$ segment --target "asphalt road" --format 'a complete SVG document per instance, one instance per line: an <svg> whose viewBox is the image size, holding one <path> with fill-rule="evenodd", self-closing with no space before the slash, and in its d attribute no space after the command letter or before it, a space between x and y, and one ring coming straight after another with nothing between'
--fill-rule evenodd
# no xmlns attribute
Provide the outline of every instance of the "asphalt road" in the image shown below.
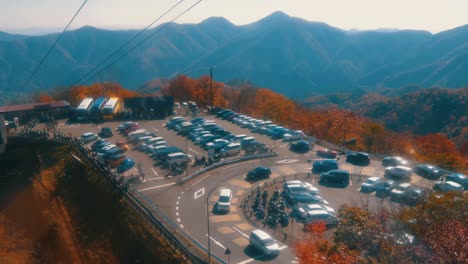
<svg viewBox="0 0 468 264"><path fill-rule="evenodd" d="M261 255L248 246L248 236L253 229L257 228L254 223L248 221L243 214L239 202L251 189L252 185L244 180L246 172L260 165L271 167L272 171L272 178L295 177L304 178L310 170L310 162L320 158L315 155L317 149L322 148L318 145L311 151L305 154L297 154L289 151L288 142L274 141L266 136L252 133L229 122L211 116L206 119L212 119L234 134L244 134L254 137L276 151L279 155L273 158L252 160L229 165L212 170L197 177L182 185L177 184L177 179L186 175L172 177L168 170L159 166L145 154L131 149L125 154L140 163L145 176L144 182L134 185L143 195L147 197L183 231L203 246L208 247L207 204L209 213L211 250L213 254L227 261L228 257L224 254L227 247L231 250L230 263L258 263L267 261L271 263L295 263L293 252L290 247L293 240L289 238L282 243L281 231L275 231L273 235L281 242L282 253L276 259L264 259ZM313 178L307 179L319 188L320 194L336 211L342 204L361 205L370 203L379 206L382 201L371 195L365 195L359 192L360 183L366 178L355 178L347 188L330 188L318 185ZM140 126L161 136L171 145L179 147L193 156L207 156L207 152L183 137L177 135L164 127L165 120L153 120L151 121L138 121ZM102 127L109 127L114 130L121 122L108 122L100 124L67 124L60 121L58 128L67 136L70 132L75 138L86 132L98 133ZM382 177L384 170L379 161L373 159L369 166L362 167L349 164L340 158L339 163L341 169L347 169L353 174ZM231 189L233 193L231 211L223 215L214 213L212 209L218 198L220 186ZM412 182L428 186L429 181L413 175ZM113 142L126 139L121 135L116 133L109 139ZM190 174L202 168L189 166L187 174ZM137 173L136 168L126 174ZM208 199L207 203L207 194L214 190ZM267 232L273 233L272 229Z"/></svg>

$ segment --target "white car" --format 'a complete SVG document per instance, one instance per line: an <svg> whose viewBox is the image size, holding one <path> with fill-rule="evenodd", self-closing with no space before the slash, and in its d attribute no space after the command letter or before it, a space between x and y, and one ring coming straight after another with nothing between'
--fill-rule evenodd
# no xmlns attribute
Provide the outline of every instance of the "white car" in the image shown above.
<svg viewBox="0 0 468 264"><path fill-rule="evenodd" d="M82 134L81 137L81 141L84 143L88 143L98 139L98 136L96 134L89 132Z"/></svg>
<svg viewBox="0 0 468 264"><path fill-rule="evenodd" d="M376 185L382 181L382 179L378 177L371 177L366 180L366 181L361 184L361 192L371 193L375 191L376 187Z"/></svg>
<svg viewBox="0 0 468 264"><path fill-rule="evenodd" d="M393 166L385 169L385 176L397 179L408 179L411 177L412 173L412 169L408 167L404 166L399 166L393 167Z"/></svg>
<svg viewBox="0 0 468 264"><path fill-rule="evenodd" d="M278 243L268 234L264 231L259 229L256 229L250 234L249 239L250 244L263 253L267 255L278 255L280 251Z"/></svg>
<svg viewBox="0 0 468 264"><path fill-rule="evenodd" d="M337 225L338 221L337 217L333 214L332 214L325 210L311 210L307 212L307 220L306 218L307 223L326 222L324 223L328 226L332 226Z"/></svg>
<svg viewBox="0 0 468 264"><path fill-rule="evenodd" d="M460 184L450 181L441 182L443 181L439 181L434 184L434 190L444 192L452 192L450 191L459 192L463 192L464 190L463 186L461 186Z"/></svg>

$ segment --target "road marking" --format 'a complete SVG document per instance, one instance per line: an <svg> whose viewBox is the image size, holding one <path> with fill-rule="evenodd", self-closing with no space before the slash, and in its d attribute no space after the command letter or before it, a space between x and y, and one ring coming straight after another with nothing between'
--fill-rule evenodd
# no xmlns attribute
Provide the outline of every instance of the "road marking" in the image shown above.
<svg viewBox="0 0 468 264"><path fill-rule="evenodd" d="M279 146L281 148L285 147L289 145L289 144L290 143Z"/></svg>
<svg viewBox="0 0 468 264"><path fill-rule="evenodd" d="M194 193L194 199L198 199L199 198L205 194L205 188L203 188L195 192Z"/></svg>
<svg viewBox="0 0 468 264"><path fill-rule="evenodd" d="M295 159L284 159L286 160L281 160L274 163L276 163L287 164L296 162L299 160Z"/></svg>
<svg viewBox="0 0 468 264"><path fill-rule="evenodd" d="M182 196L184 193L184 191L182 191L181 194Z"/></svg>
<svg viewBox="0 0 468 264"><path fill-rule="evenodd" d="M177 199L180 200L181 196L180 197L179 195Z"/></svg>
<svg viewBox="0 0 468 264"><path fill-rule="evenodd" d="M154 176L158 176L158 173L153 169L155 168L151 168L152 172L156 175Z"/></svg>
<svg viewBox="0 0 468 264"><path fill-rule="evenodd" d="M179 203L179 201L177 201L176 204L177 206Z"/></svg>
<svg viewBox="0 0 468 264"><path fill-rule="evenodd" d="M262 254L254 256L254 258L250 258L244 261L236 263L239 264L245 264L255 261L256 259L260 259L266 254ZM280 251L288 247L285 245L284 245L280 247L279 248Z"/></svg>
<svg viewBox="0 0 468 264"><path fill-rule="evenodd" d="M159 132L157 131L159 130L153 127L152 128L155 132Z"/></svg>
<svg viewBox="0 0 468 264"><path fill-rule="evenodd" d="M209 173L208 175L207 175L194 183L190 186L190 188L197 184L208 177L210 177Z"/></svg>
<svg viewBox="0 0 468 264"><path fill-rule="evenodd" d="M177 221L180 222L181 222L180 218L177 218Z"/></svg>
<svg viewBox="0 0 468 264"><path fill-rule="evenodd" d="M156 189L164 187L169 186L176 184L175 182L173 183L166 184L162 185L156 186L151 187L138 190L139 191L144 191Z"/></svg>
<svg viewBox="0 0 468 264"><path fill-rule="evenodd" d="M212 240L215 244L219 246L225 250L226 250L226 247L222 245L219 241L215 240L213 237L209 236L210 240ZM208 234L205 235L208 237Z"/></svg>
<svg viewBox="0 0 468 264"><path fill-rule="evenodd" d="M179 212L176 212L176 216L179 216Z"/></svg>
<svg viewBox="0 0 468 264"><path fill-rule="evenodd" d="M184 226L181 224L180 225L180 226L183 230Z"/></svg>
<svg viewBox="0 0 468 264"><path fill-rule="evenodd" d="M234 229L238 232L243 236L248 239L250 237L248 235L241 231L237 228L235 227L231 227Z"/></svg>
<svg viewBox="0 0 468 264"><path fill-rule="evenodd" d="M177 205L176 208L177 211L179 209Z"/></svg>
<svg viewBox="0 0 468 264"><path fill-rule="evenodd" d="M164 177L157 177L153 178L145 179L144 183L145 182L148 181L159 180L164 179Z"/></svg>
<svg viewBox="0 0 468 264"><path fill-rule="evenodd" d="M197 154L201 154L200 153L196 151L191 148L189 148L187 149Z"/></svg>
<svg viewBox="0 0 468 264"><path fill-rule="evenodd" d="M242 220L240 216L237 214L228 214L224 215L215 215L210 217L210 221L214 223L225 222L241 221Z"/></svg>

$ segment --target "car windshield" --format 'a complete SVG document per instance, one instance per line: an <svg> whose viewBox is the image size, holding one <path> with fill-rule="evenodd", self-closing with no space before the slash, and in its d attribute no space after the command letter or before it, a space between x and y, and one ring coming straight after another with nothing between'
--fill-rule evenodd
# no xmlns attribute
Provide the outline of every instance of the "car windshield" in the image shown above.
<svg viewBox="0 0 468 264"><path fill-rule="evenodd" d="M221 196L220 195L219 202L223 202L224 203L229 202L229 197L225 196Z"/></svg>
<svg viewBox="0 0 468 264"><path fill-rule="evenodd" d="M269 246L274 245L275 243L275 242L272 238L268 238L263 240L264 245Z"/></svg>

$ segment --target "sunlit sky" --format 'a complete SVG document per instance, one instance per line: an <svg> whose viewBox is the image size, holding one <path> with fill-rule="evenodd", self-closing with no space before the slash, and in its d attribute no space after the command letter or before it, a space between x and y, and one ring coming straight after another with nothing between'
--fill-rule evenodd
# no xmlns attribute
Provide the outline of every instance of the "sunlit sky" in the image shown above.
<svg viewBox="0 0 468 264"><path fill-rule="evenodd" d="M330 25L344 29L372 29L381 28L422 29L435 33L462 25L468 24L468 0L204 0L197 6L175 22L182 23L196 23L213 16L224 17L238 25L247 24L258 20L276 11L282 11L291 16L303 18L307 20L324 22ZM34 34L61 31L84 0L0 0L0 31L6 31L12 33L27 33ZM143 28L151 22L179 0L89 0L72 25L72 29L88 25L101 28L120 29L130 29ZM187 0L160 22L168 21L198 0Z"/></svg>

